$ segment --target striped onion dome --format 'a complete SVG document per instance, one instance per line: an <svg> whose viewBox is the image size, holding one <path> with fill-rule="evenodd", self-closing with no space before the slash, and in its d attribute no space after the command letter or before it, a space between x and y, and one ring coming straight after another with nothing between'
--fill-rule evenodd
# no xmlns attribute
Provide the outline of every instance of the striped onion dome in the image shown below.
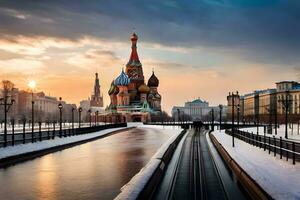
<svg viewBox="0 0 300 200"><path fill-rule="evenodd" d="M108 92L109 95L117 94L119 91L118 86L117 88L114 84L114 81L112 81L110 88Z"/></svg>
<svg viewBox="0 0 300 200"><path fill-rule="evenodd" d="M125 74L123 70L122 70L121 74L115 79L114 84L117 86L126 86L130 83L130 79L129 79L128 75Z"/></svg>

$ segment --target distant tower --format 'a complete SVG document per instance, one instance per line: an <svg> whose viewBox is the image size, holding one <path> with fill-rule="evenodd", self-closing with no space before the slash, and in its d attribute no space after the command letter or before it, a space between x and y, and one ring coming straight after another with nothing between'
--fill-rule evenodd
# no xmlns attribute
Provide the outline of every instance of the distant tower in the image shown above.
<svg viewBox="0 0 300 200"><path fill-rule="evenodd" d="M95 77L94 92L91 97L90 106L93 107L103 107L103 97L100 93L100 86L98 74L99 73L95 73Z"/></svg>

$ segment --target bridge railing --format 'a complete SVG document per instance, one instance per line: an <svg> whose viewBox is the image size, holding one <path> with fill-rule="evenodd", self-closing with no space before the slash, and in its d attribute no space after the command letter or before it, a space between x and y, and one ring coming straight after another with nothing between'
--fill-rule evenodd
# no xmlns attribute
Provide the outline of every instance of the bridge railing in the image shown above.
<svg viewBox="0 0 300 200"><path fill-rule="evenodd" d="M76 128L70 128L64 129L61 131L58 129L53 129L43 130L39 129L39 131L30 132L16 133L7 134L7 146L13 146L15 145L41 141L46 140L52 140L56 138L57 137L67 137L91 133L102 130L113 128L126 127L128 123L116 123L114 124L106 124L95 126ZM0 136L0 148L4 147L4 136L2 133Z"/></svg>
<svg viewBox="0 0 300 200"><path fill-rule="evenodd" d="M234 137L235 137L258 148L262 149L270 154L272 153L275 158L278 154L279 155L281 160L284 156L285 157L287 162L291 158L294 165L297 161L295 160L300 161L300 143L288 140L282 139L282 137L278 138L274 136L272 137L264 135L255 134L245 131L243 131L235 129L234 132ZM230 130L225 130L225 133L231 136L232 136L232 131Z"/></svg>

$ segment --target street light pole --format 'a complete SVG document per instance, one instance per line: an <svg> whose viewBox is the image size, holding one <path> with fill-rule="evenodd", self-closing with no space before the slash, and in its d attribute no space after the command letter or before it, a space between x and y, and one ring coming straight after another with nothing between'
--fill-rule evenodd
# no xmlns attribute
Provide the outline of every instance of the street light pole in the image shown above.
<svg viewBox="0 0 300 200"><path fill-rule="evenodd" d="M177 109L178 117L178 123L180 120L180 111L181 110Z"/></svg>
<svg viewBox="0 0 300 200"><path fill-rule="evenodd" d="M98 126L98 117L99 111L97 109L96 114L96 126ZM105 123L106 123L106 122L105 121Z"/></svg>
<svg viewBox="0 0 300 200"><path fill-rule="evenodd" d="M62 100L61 96L59 99L59 101L60 101L58 105L60 116L60 127L59 136L61 139L62 135L62 110L63 106L61 102Z"/></svg>
<svg viewBox="0 0 300 200"><path fill-rule="evenodd" d="M31 136L32 140L32 144L34 141L34 105L35 101L34 103L34 98L33 89L32 91L32 95L31 93L32 99L32 103L31 101L32 107L31 111L32 109L32 117L31 115L32 119L31 117L32 124L30 125L32 125L32 129L31 133L32 137Z"/></svg>
<svg viewBox="0 0 300 200"><path fill-rule="evenodd" d="M237 109L237 130L239 130L240 114L240 105L238 102Z"/></svg>
<svg viewBox="0 0 300 200"><path fill-rule="evenodd" d="M92 121L91 110L91 109L88 110L89 116L89 122L91 128L92 124L91 126Z"/></svg>
<svg viewBox="0 0 300 200"><path fill-rule="evenodd" d="M1 105L5 106L4 107L4 147L8 146L7 145L7 114L11 106L14 104L15 100L13 99L12 98L10 104L8 101L8 95L6 94L4 94L4 98L0 98L2 99L0 100L4 102L0 104Z"/></svg>
<svg viewBox="0 0 300 200"><path fill-rule="evenodd" d="M288 114L289 108L288 95L288 91L286 91L285 106L285 138L288 139Z"/></svg>
<svg viewBox="0 0 300 200"><path fill-rule="evenodd" d="M214 109L211 110L212 114L212 124L211 122L212 126L212 131L214 131Z"/></svg>
<svg viewBox="0 0 300 200"><path fill-rule="evenodd" d="M78 110L79 118L79 128L81 128L81 116L82 108L80 106Z"/></svg>
<svg viewBox="0 0 300 200"><path fill-rule="evenodd" d="M222 117L222 111L223 107L220 103L219 108L219 130L221 131Z"/></svg>
<svg viewBox="0 0 300 200"><path fill-rule="evenodd" d="M72 114L72 130L74 134L74 112L75 108L73 106L71 110Z"/></svg>

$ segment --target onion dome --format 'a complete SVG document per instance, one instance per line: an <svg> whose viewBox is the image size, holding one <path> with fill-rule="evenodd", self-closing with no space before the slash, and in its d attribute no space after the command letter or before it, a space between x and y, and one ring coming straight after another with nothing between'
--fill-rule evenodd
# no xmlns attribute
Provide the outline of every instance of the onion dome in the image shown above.
<svg viewBox="0 0 300 200"><path fill-rule="evenodd" d="M117 94L119 91L118 87L116 87L116 84L115 86L114 81L112 81L110 88L108 92L109 95Z"/></svg>
<svg viewBox="0 0 300 200"><path fill-rule="evenodd" d="M150 89L147 85L143 84L138 88L139 93L140 92L141 93L147 93L151 90Z"/></svg>
<svg viewBox="0 0 300 200"><path fill-rule="evenodd" d="M114 85L119 86L126 86L130 83L130 79L129 79L128 75L125 74L123 70L122 70L121 74L115 79L114 84Z"/></svg>
<svg viewBox="0 0 300 200"><path fill-rule="evenodd" d="M146 84L150 87L158 87L159 83L159 81L157 77L155 75L153 70L153 72L151 76L148 81L148 84Z"/></svg>

